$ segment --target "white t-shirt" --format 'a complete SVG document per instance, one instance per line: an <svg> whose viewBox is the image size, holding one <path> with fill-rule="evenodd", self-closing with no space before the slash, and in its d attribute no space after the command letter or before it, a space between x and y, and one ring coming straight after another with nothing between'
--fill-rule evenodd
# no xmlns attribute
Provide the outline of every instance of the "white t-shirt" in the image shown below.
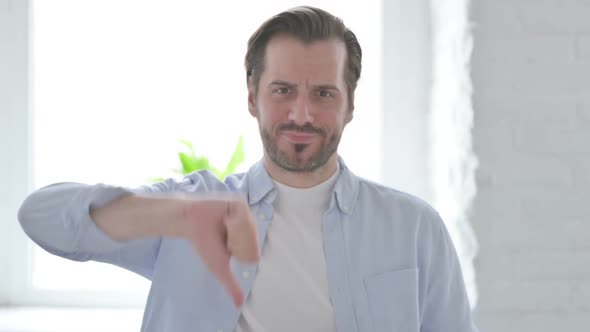
<svg viewBox="0 0 590 332"><path fill-rule="evenodd" d="M306 331L335 331L334 313L330 298L327 277L322 234L322 218L329 205L332 191L338 174L338 169L328 180L312 188L299 189L286 186L275 181L275 186L278 192L274 204L274 213L262 251L257 275L250 293L243 306L236 331L241 332Z"/></svg>

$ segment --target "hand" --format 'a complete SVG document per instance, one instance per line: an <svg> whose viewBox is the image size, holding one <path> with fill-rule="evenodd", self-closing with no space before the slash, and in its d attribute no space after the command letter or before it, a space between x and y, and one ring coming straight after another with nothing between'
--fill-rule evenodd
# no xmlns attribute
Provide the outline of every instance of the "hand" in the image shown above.
<svg viewBox="0 0 590 332"><path fill-rule="evenodd" d="M229 293L237 307L242 305L244 298L243 292L230 268L230 257L234 257L238 260L244 262L257 262L259 258L257 227L247 202L240 198L231 197L227 199L219 199L188 201L183 212L186 229L184 236L190 241L209 270L221 283Z"/></svg>

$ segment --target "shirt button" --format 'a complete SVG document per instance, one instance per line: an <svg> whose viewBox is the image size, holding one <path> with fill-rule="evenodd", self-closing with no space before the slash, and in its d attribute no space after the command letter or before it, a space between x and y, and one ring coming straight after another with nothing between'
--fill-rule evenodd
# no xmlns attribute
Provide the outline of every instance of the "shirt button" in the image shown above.
<svg viewBox="0 0 590 332"><path fill-rule="evenodd" d="M266 219L266 217L263 213L259 213L258 216L258 218L262 220Z"/></svg>
<svg viewBox="0 0 590 332"><path fill-rule="evenodd" d="M248 279L250 274L250 272L248 271L243 271L242 274L242 278L244 279Z"/></svg>

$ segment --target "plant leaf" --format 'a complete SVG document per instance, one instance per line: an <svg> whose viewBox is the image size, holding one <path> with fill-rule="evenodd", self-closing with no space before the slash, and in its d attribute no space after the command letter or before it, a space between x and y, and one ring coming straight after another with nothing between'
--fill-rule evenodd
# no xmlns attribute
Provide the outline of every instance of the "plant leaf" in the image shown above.
<svg viewBox="0 0 590 332"><path fill-rule="evenodd" d="M190 171L203 170L203 169L207 170L211 169L211 167L208 158L204 157L199 157L194 160L194 165L196 166Z"/></svg>
<svg viewBox="0 0 590 332"><path fill-rule="evenodd" d="M194 157L190 156L183 152L179 152L178 155L182 166L182 170L183 174L187 174L198 168L197 163L197 162Z"/></svg>
<svg viewBox="0 0 590 332"><path fill-rule="evenodd" d="M245 158L243 143L243 137L241 134L238 139L238 142L230 160L223 173L219 176L222 181L228 175L234 173L239 165L244 162Z"/></svg>
<svg viewBox="0 0 590 332"><path fill-rule="evenodd" d="M186 146L190 151L194 151L194 149L193 145L190 141L183 139L178 139L177 141L182 144Z"/></svg>
<svg viewBox="0 0 590 332"><path fill-rule="evenodd" d="M197 156L193 145L190 141L183 139L176 140L186 148L184 152L179 152L178 156L181 163L181 169L176 169L172 172L182 175L186 175L199 170L209 170L218 178L223 181L227 175L234 173L239 165L244 162L245 159L243 143L243 136L240 135L235 149L230 160L225 169L222 171L212 166L208 158L201 156ZM164 178L153 178L152 181L155 182L164 180Z"/></svg>

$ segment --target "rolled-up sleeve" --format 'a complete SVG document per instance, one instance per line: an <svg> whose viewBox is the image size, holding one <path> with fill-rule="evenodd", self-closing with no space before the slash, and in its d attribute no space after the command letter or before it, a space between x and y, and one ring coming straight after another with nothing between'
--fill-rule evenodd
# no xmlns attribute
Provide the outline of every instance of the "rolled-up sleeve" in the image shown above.
<svg viewBox="0 0 590 332"><path fill-rule="evenodd" d="M91 185L76 183L59 183L39 189L28 196L22 204L18 212L18 219L25 233L37 244L48 252L71 260L82 261L92 260L114 264L137 273L151 280L151 277L161 238L148 238L122 242L114 240L101 230L91 218L90 213L93 209L101 207L114 200L138 191L152 191L146 186L139 190L133 190L103 184ZM162 189L163 184L156 188Z"/></svg>

